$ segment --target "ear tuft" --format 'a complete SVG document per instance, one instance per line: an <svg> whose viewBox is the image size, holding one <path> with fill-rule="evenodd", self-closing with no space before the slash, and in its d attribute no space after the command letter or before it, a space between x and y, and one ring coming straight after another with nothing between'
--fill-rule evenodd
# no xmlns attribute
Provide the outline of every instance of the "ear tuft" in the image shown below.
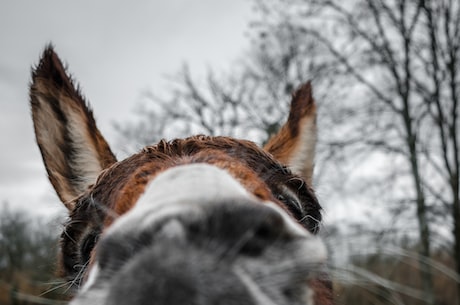
<svg viewBox="0 0 460 305"><path fill-rule="evenodd" d="M54 50L54 47L50 44L45 47L38 65L32 70L32 80L31 89L43 83L43 87L39 88L45 91L55 89L64 90L67 94L72 95L79 95L78 91L76 90L72 80L67 74L66 69L57 55ZM52 86L45 86L50 85Z"/></svg>
<svg viewBox="0 0 460 305"><path fill-rule="evenodd" d="M312 94L312 89L311 82L309 81L301 86L293 93L291 103L289 115L288 120L289 127L294 137L299 133L302 126L299 121L308 116L316 116L316 106Z"/></svg>

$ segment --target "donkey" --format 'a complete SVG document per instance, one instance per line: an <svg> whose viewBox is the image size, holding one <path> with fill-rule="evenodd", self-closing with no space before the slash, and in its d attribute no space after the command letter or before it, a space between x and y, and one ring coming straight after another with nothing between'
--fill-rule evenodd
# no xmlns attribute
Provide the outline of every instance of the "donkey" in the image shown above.
<svg viewBox="0 0 460 305"><path fill-rule="evenodd" d="M332 304L332 291L326 268L327 250L317 235L321 218L321 208L311 187L316 137L316 110L310 83L304 84L293 94L288 120L263 148L249 141L225 137L195 136L169 141L163 140L119 162L96 126L92 111L52 47L47 45L37 66L33 68L30 89L30 103L36 138L50 181L58 196L70 214L61 236L58 274L77 288L70 305L123 304L192 305L259 305Z"/></svg>

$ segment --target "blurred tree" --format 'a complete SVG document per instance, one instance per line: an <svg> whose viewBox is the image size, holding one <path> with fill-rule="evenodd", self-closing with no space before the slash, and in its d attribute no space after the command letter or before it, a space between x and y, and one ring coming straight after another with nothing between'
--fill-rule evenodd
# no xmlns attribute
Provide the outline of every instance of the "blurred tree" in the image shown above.
<svg viewBox="0 0 460 305"><path fill-rule="evenodd" d="M43 293L51 286L55 287L56 283L63 284L55 279L54 270L57 256L58 238L58 231L49 230L52 226L51 221L44 222L33 218L23 212L9 209L8 204L4 203L0 215L0 303L5 305L10 304L63 304L52 299L61 299L65 298L61 291L55 291L54 287Z"/></svg>
<svg viewBox="0 0 460 305"><path fill-rule="evenodd" d="M285 36L293 33L279 33L278 37L270 38L253 37L252 42L254 47L247 51L227 73L219 72L220 77L217 77L215 72L209 70L204 81L195 79L186 64L177 75L170 78L172 87L165 97L156 95L149 91L142 92L143 102L137 110L138 115L136 122L115 123L125 150L132 152L148 144L156 143L162 137L170 138L181 137L199 133L210 135L225 135L245 138L264 144L271 135L278 130L287 116L291 93L301 84L307 81L307 74L316 84L325 81L319 88L330 88L334 83L334 79L323 77L323 67L299 57L301 52L294 49L300 47L306 52L315 48L315 44L302 45L292 37L287 41ZM336 93L332 90L315 91L315 97ZM279 30L285 32L286 28Z"/></svg>

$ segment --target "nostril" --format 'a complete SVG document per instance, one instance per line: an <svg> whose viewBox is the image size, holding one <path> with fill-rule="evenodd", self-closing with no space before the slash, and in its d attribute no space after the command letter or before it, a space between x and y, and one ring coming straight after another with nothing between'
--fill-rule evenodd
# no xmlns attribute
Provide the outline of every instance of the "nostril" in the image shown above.
<svg viewBox="0 0 460 305"><path fill-rule="evenodd" d="M275 239L279 237L283 231L283 221L282 217L275 212L269 211L269 213L261 213L261 221L258 223L256 223L255 236L261 239Z"/></svg>
<svg viewBox="0 0 460 305"><path fill-rule="evenodd" d="M242 247L241 252L248 255L259 255L268 247L278 242L282 242L287 241L288 235L286 232L283 218L277 212L265 207L262 207L256 211L255 211L258 215L252 219L250 236L244 246Z"/></svg>
<svg viewBox="0 0 460 305"><path fill-rule="evenodd" d="M268 239L275 236L276 235L276 231L270 225L266 223L263 223L256 229L255 236L261 239Z"/></svg>

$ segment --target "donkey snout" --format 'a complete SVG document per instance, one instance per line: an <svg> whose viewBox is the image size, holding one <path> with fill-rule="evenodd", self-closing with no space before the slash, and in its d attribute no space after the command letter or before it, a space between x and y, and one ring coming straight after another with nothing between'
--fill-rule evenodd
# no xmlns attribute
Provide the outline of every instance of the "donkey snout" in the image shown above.
<svg viewBox="0 0 460 305"><path fill-rule="evenodd" d="M184 218L183 223L188 240L194 241L202 247L216 245L228 256L240 254L249 255L260 255L265 248L277 243L285 243L297 237L296 232L291 231L285 220L278 211L253 201L241 199L237 201L227 201L219 203L214 203L204 207L204 218L194 220Z"/></svg>
<svg viewBox="0 0 460 305"><path fill-rule="evenodd" d="M109 268L117 268L148 248L161 247L163 253L178 251L202 251L212 253L222 259L237 259L239 255L252 256L260 256L268 247L277 247L282 248L287 244L303 239L314 239L309 233L299 234L282 214L273 208L251 200L238 198L234 200L227 200L219 202L197 203L189 203L189 209L178 208L172 203L164 209L147 211L139 218L130 218L131 230L111 230L101 238L97 251L97 258L102 269Z"/></svg>
<svg viewBox="0 0 460 305"><path fill-rule="evenodd" d="M129 237L117 232L103 237L99 244L97 260L99 276L107 279L102 287L89 287L88 296L102 296L106 304L150 304L154 299L156 304L172 305L181 304L232 304L265 305L267 299L276 299L276 304L289 304L290 291L297 289L294 296L308 293L307 281L312 278L315 266L321 264L322 246L319 240L309 234L302 235L288 225L280 212L275 209L250 200L225 201L202 205L198 213L192 209L183 213L165 214L149 226L145 226L135 234L130 233ZM83 301L84 297L76 300Z"/></svg>
<svg viewBox="0 0 460 305"><path fill-rule="evenodd" d="M104 278L104 284L93 285L89 282L72 305L86 304L85 300L94 299L104 300L104 304L148 304L153 300L158 304L250 304L271 304L266 301L275 298L274 304L291 304L290 296L308 295L307 282L314 276L315 268L324 263L326 252L321 241L303 229L280 208L273 203L260 201L245 191L243 187L227 173L208 165L192 165L170 169L158 176L148 187L133 209L121 217L103 234L96 249L95 270L90 272L90 278ZM295 293L285 293L294 289Z"/></svg>

